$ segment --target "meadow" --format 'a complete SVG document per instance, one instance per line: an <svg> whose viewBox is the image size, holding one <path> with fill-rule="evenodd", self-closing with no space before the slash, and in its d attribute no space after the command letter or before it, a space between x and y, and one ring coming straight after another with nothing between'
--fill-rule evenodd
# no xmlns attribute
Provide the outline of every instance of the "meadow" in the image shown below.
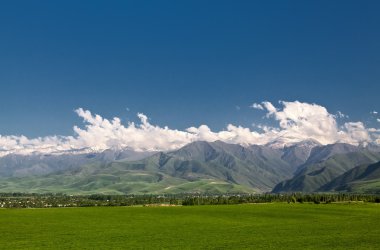
<svg viewBox="0 0 380 250"><path fill-rule="evenodd" d="M0 249L6 249L191 249L330 249L380 249L380 204L368 203L318 204L306 204L268 203L260 204L206 206L150 207L94 207L72 208L22 209L0 209Z"/></svg>

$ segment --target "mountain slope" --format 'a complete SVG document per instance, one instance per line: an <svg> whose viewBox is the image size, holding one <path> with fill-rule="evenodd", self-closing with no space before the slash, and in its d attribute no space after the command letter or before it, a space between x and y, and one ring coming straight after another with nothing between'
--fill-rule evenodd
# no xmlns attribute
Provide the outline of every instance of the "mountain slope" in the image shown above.
<svg viewBox="0 0 380 250"><path fill-rule="evenodd" d="M211 143L205 142L193 142L176 151L165 153L160 153L137 162L118 162L124 169L128 169L150 171L157 171L164 174L189 181L195 181L205 179L213 179L264 191L269 191L277 182L290 176L289 171L291 167L284 161L280 159L281 153L266 148L262 148L258 146L247 148L237 145L220 142L215 142Z"/></svg>
<svg viewBox="0 0 380 250"><path fill-rule="evenodd" d="M283 150L283 154L281 157L283 160L287 162L293 167L294 171L298 169L301 165L305 164L306 162L309 158L312 151L315 147L321 146L321 144L316 141L312 140L306 140L284 148Z"/></svg>
<svg viewBox="0 0 380 250"><path fill-rule="evenodd" d="M178 150L171 152L161 152L137 161L115 160L110 162L99 160L99 156L93 157L98 160L91 161L77 168L69 168L64 171L49 173L43 176L30 176L17 178L13 175L5 179L0 179L0 191L21 190L27 190L39 192L49 192L84 193L94 193L98 192L107 193L113 192L118 193L162 193L185 192L261 192L270 191L275 184L291 176L292 168L288 163L281 159L282 152L261 146L244 147L239 145L230 144L218 142L197 142L191 143Z"/></svg>
<svg viewBox="0 0 380 250"><path fill-rule="evenodd" d="M373 152L378 149L373 146L369 148L362 146L358 147L341 143L323 146L313 141L308 140L281 148L255 145L245 147L237 144L230 144L219 141L213 142L205 142L199 141L191 143L177 150L169 152L138 152L128 149L112 149L101 152L82 151L56 155L43 155L39 154L25 155L8 155L0 158L0 192L58 192L74 194L90 194L94 193L121 194L204 192L214 193L241 192L255 193L260 192L291 192L295 191L310 192L342 189L342 181L328 189L326 185L338 177L357 166L380 161L380 152Z"/></svg>
<svg viewBox="0 0 380 250"><path fill-rule="evenodd" d="M324 161L335 155L346 154L360 151L365 150L367 150L353 145L342 143L335 143L337 144L321 145L312 148L310 152L309 156L305 162L297 168L296 174L300 172L305 168L306 168L311 165L319 163Z"/></svg>
<svg viewBox="0 0 380 250"><path fill-rule="evenodd" d="M137 152L130 149L109 149L102 152L72 152L72 151L61 154L39 154L23 155L11 154L0 158L0 177L16 177L39 176L56 173L60 173L68 171L72 171L76 169L80 169L83 165L90 164L98 162L103 163L108 163L117 160L127 160L129 161L142 159L155 153L156 152Z"/></svg>
<svg viewBox="0 0 380 250"><path fill-rule="evenodd" d="M375 193L380 194L380 161L376 163L358 166L348 171L320 188L319 191L333 191L346 192L369 193Z"/></svg>
<svg viewBox="0 0 380 250"><path fill-rule="evenodd" d="M349 170L359 165L373 163L380 160L380 152L373 152L366 150L360 150L362 151L334 155L325 160L303 167L294 177L290 179L277 184L273 190L274 193L283 192L315 192L335 178Z"/></svg>

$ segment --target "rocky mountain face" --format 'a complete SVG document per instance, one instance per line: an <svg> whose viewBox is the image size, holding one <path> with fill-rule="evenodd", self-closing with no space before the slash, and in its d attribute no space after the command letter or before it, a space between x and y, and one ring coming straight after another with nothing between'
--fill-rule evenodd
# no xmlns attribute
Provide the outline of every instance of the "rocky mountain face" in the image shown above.
<svg viewBox="0 0 380 250"><path fill-rule="evenodd" d="M310 156L313 149L322 145L316 141L312 140L307 140L295 144L290 146L284 147L283 149L283 153L281 157L281 158L287 162L292 166L293 166L293 170L296 171L299 167L305 163L306 163Z"/></svg>

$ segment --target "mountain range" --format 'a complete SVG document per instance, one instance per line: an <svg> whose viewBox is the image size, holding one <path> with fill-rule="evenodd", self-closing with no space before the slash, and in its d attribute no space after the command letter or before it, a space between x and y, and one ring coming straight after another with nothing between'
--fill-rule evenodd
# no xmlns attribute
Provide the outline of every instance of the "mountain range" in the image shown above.
<svg viewBox="0 0 380 250"><path fill-rule="evenodd" d="M303 192L347 192L380 193L380 148L376 145L357 146L341 143L322 145L312 139L281 147L275 143L264 145L251 145L245 146L217 141L213 142L195 141L177 150L168 152L138 152L128 148L116 148L99 152L88 150L65 152L58 154L41 154L37 153L26 155L10 154L0 158L0 192L34 192L38 193L57 192L72 194L90 194L94 193L115 194L183 193L190 192L224 193Z"/></svg>

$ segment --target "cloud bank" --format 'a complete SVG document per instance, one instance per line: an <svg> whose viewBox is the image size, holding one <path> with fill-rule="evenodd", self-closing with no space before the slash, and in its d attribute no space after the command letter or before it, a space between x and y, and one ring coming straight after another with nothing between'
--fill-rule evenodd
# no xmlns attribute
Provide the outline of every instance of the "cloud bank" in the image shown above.
<svg viewBox="0 0 380 250"><path fill-rule="evenodd" d="M342 142L356 145L370 143L380 144L380 130L375 128L368 128L361 122L347 122L339 126L336 119L342 117L340 114L336 115L330 114L325 107L315 104L305 103L297 101L291 102L281 101L278 108L270 102L254 103L250 107L260 110L265 113L265 117L276 122L277 126L272 127L261 124L257 125L255 129L229 124L225 130L214 132L206 124L198 127L191 127L183 131L154 125L150 123L148 117L142 113L136 114L141 121L137 124L132 122L125 125L116 117L111 120L106 119L87 110L80 108L75 111L83 120L85 124L84 129L74 125L74 136L50 136L30 139L24 136L0 136L0 156L12 153L26 154L33 153L58 153L81 149L102 150L113 148L122 148L127 147L139 151L168 151L176 149L194 141L214 141L219 140L229 143L235 143L243 145L256 144L269 144L279 146L290 145L297 142L309 139L316 140L322 144L328 144Z"/></svg>

